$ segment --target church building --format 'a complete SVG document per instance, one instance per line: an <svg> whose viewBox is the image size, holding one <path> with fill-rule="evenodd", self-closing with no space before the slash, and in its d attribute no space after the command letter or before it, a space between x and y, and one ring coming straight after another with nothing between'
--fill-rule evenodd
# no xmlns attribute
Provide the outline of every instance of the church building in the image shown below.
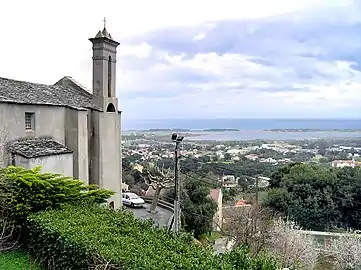
<svg viewBox="0 0 361 270"><path fill-rule="evenodd" d="M88 90L71 77L64 77L53 85L47 85L4 78L0 77L0 167L12 165L30 168L40 165L44 172L60 173L83 181L87 184L96 184L103 188L110 189L117 193L109 200L117 209L121 204L121 172L122 168L121 157L121 113L118 108L118 101L116 97L116 49L119 43L114 40L104 27L103 31L99 31L95 37L88 39L92 42L93 54L92 92Z"/></svg>

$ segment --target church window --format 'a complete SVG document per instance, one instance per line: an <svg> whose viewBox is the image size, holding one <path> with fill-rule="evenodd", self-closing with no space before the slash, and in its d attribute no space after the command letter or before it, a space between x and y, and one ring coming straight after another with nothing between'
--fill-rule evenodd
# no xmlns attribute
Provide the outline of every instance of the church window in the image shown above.
<svg viewBox="0 0 361 270"><path fill-rule="evenodd" d="M112 77L112 60L111 56L109 56L108 63L108 97L111 97L112 95L111 91Z"/></svg>
<svg viewBox="0 0 361 270"><path fill-rule="evenodd" d="M31 112L25 112L25 130L35 130L35 113Z"/></svg>

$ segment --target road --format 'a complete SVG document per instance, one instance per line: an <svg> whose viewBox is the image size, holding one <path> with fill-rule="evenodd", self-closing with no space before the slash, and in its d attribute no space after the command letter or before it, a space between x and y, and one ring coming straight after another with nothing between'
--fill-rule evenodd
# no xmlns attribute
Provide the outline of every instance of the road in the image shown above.
<svg viewBox="0 0 361 270"><path fill-rule="evenodd" d="M151 205L146 203L143 208L133 208L127 207L128 210L133 212L134 216L141 219L148 219L150 218L154 220L155 226L163 227L167 227L168 222L173 213L170 211L163 208L159 207L156 208L156 212L157 213L153 214L149 212L150 206Z"/></svg>
<svg viewBox="0 0 361 270"><path fill-rule="evenodd" d="M134 208L126 207L129 211L133 212L134 216L141 219L149 219L149 218L153 219L155 227L156 226L163 227L167 227L169 219L173 214L172 212L163 208L159 207L155 208L157 210L155 214L151 214L149 211L150 207L150 204L146 203L143 208ZM214 248L215 254L220 254L224 253L227 249L227 240L223 238L222 239L218 239L215 241Z"/></svg>

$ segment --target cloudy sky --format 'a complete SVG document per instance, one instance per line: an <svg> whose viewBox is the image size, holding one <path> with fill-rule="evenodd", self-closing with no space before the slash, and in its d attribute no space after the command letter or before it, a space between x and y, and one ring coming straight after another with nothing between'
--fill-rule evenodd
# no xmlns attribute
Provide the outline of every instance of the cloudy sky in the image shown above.
<svg viewBox="0 0 361 270"><path fill-rule="evenodd" d="M0 63L0 76L15 79L48 84L52 84L64 76L71 76L90 88L92 63L91 56L91 44L88 40L102 28L102 18L106 17L108 30L120 44L118 51L117 93L119 98L119 104L125 119L140 118L361 118L361 1L357 0L234 0L125 0L79 1L1 0L1 13L0 20L1 36L0 49L2 53Z"/></svg>

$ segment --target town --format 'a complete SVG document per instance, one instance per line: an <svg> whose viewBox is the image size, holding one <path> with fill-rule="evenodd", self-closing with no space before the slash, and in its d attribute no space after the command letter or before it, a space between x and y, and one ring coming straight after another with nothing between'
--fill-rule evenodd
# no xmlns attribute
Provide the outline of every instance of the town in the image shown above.
<svg viewBox="0 0 361 270"><path fill-rule="evenodd" d="M361 166L361 140L358 138L350 139L312 140L294 141L296 140L284 141L274 141L268 142L263 140L245 141L218 142L214 141L187 141L186 139L182 145L181 155L186 158L194 158L201 159L208 162L236 163L244 159L260 163L266 163L274 165L280 165L295 162L300 162L328 164L333 167L356 167ZM166 136L151 132L139 133L134 133L130 134L123 134L123 158L145 162L156 162L165 159L170 159L174 158L174 146Z"/></svg>
<svg viewBox="0 0 361 270"><path fill-rule="evenodd" d="M1 42L0 83L0 269L69 270L361 270L361 59L361 5L355 1L305 1L263 0L241 1L228 0L196 1L74 1L48 2L18 0L2 2L0 21L3 31Z"/></svg>

